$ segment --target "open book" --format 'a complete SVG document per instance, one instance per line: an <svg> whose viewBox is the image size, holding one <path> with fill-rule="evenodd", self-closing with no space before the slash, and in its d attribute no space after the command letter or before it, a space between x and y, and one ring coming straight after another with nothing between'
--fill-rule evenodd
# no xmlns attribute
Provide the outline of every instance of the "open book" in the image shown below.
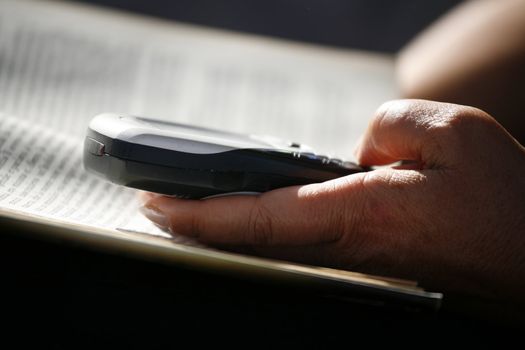
<svg viewBox="0 0 525 350"><path fill-rule="evenodd" d="M260 275L312 283L325 283L347 288L349 293L358 292L433 308L439 305L441 294L425 292L412 282L221 252L160 230L138 213L136 191L109 183L86 172L82 167L82 149L84 133L91 118L100 112L118 112L255 134L267 134L306 143L325 153L348 159L359 135L364 131L369 117L380 103L396 95L393 73L393 57L373 54L325 48L183 25L63 2L0 0L0 224L5 227L29 226L36 237L50 237L98 248L202 268Z"/></svg>

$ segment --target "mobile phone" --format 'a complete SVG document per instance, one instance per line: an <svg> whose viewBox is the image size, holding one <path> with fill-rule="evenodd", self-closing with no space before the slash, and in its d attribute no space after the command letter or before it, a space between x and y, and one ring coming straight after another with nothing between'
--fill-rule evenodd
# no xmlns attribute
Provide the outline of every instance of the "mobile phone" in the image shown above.
<svg viewBox="0 0 525 350"><path fill-rule="evenodd" d="M85 168L115 183L143 190L185 198L198 198L235 192L263 192L282 187L321 182L365 170L354 163L317 154L309 147L296 142L290 142L273 137L243 134L135 116L107 113L95 116L91 121L85 137L83 159Z"/></svg>

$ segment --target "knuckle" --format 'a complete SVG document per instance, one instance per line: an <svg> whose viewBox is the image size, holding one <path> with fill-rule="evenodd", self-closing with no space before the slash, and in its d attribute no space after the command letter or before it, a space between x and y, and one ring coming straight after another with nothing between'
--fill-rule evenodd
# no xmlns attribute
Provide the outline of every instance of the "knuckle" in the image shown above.
<svg viewBox="0 0 525 350"><path fill-rule="evenodd" d="M463 149L472 136L480 136L500 128L496 120L486 113L474 107L455 105L448 105L441 111L439 120L435 122L432 128L432 134L435 139L440 141L440 143L454 149Z"/></svg>
<svg viewBox="0 0 525 350"><path fill-rule="evenodd" d="M187 232L194 238L199 239L202 233L207 231L203 220L199 220L199 218L195 215L191 215L189 221L188 227L188 231Z"/></svg>
<svg viewBox="0 0 525 350"><path fill-rule="evenodd" d="M382 104L378 109L376 115L378 118L391 117L396 117L407 114L410 114L411 111L416 108L417 109L418 104L418 100L404 99L394 100L388 101Z"/></svg>
<svg viewBox="0 0 525 350"><path fill-rule="evenodd" d="M248 223L248 227L245 234L246 234L245 241L250 244L259 245L268 245L274 243L274 227L270 211L260 200L256 200L249 212Z"/></svg>
<svg viewBox="0 0 525 350"><path fill-rule="evenodd" d="M350 261L354 263L360 261L364 251L363 247L367 245L370 236L366 234L367 228L371 223L371 218L368 201L369 195L360 190L358 195L348 196L341 196L337 203L339 208L333 208L334 214L332 217L332 228L338 228L335 244L338 250L345 252L340 256L333 259L340 260L340 264L348 264ZM364 182L358 185L364 188Z"/></svg>
<svg viewBox="0 0 525 350"><path fill-rule="evenodd" d="M454 106L446 116L445 122L448 126L452 127L456 130L470 130L473 126L478 125L486 125L493 126L498 124L491 116L479 109L473 107L465 106Z"/></svg>
<svg viewBox="0 0 525 350"><path fill-rule="evenodd" d="M373 121L373 127L377 130L404 129L408 127L413 128L428 128L433 121L434 113L431 112L431 109L428 101L405 99L407 100L395 100L387 102L380 107Z"/></svg>
<svg viewBox="0 0 525 350"><path fill-rule="evenodd" d="M181 215L176 212L171 214L168 218L168 229L171 233L180 234L193 237L199 239L202 233L207 232L206 222L200 218L197 214L193 212L187 213Z"/></svg>
<svg viewBox="0 0 525 350"><path fill-rule="evenodd" d="M363 196L365 188L362 180L365 176L350 180L349 183L342 182L333 188L332 195L331 206L327 208L330 214L329 216L330 222L328 226L331 234L335 235L333 239L340 239L351 234L358 229L364 216Z"/></svg>
<svg viewBox="0 0 525 350"><path fill-rule="evenodd" d="M468 152L473 146L478 145L481 138L493 135L495 131L502 128L490 115L474 107L420 100L399 100L386 103L380 109L373 123L379 137L387 137L392 130L410 130L424 139L421 150L421 155L425 160L425 167L432 168L456 166L460 164L458 152Z"/></svg>
<svg viewBox="0 0 525 350"><path fill-rule="evenodd" d="M377 111L375 116L373 120L373 126L379 129L392 123L398 121L402 117L407 114L406 112L410 109L406 100L392 100L394 101L389 101L381 105Z"/></svg>
<svg viewBox="0 0 525 350"><path fill-rule="evenodd" d="M339 188L335 181L327 193L332 197L330 201L325 202L329 204L326 208L328 212L326 216L327 222L325 226L325 231L324 235L326 240L339 240L345 233L349 231L348 227L352 220L347 216L352 212L349 207L350 205L347 195L343 189Z"/></svg>
<svg viewBox="0 0 525 350"><path fill-rule="evenodd" d="M469 129L473 124L494 126L498 123L489 115L483 111L474 107L445 103L436 102L421 100L394 100L383 104L379 109L374 120L375 126L388 127L411 124L414 127L424 129L431 133L438 132L443 129L453 128L457 130L462 130Z"/></svg>
<svg viewBox="0 0 525 350"><path fill-rule="evenodd" d="M329 181L319 184L311 186L305 186L300 194L304 215L309 218L314 219L314 226L320 240L324 242L332 242L341 239L349 230L348 228L352 221L348 214L351 213L351 208L352 204L347 189L347 182L344 177L337 180Z"/></svg>

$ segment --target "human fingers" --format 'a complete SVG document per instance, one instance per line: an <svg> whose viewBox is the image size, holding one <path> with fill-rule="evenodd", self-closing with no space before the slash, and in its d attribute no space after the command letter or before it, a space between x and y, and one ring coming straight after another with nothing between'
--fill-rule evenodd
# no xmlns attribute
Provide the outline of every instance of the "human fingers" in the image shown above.
<svg viewBox="0 0 525 350"><path fill-rule="evenodd" d="M407 159L419 162L419 172L385 168L380 172L370 172L366 184L368 201L380 202L378 212L389 213L383 225L372 218L365 219L374 232L389 233L380 237L392 239L377 256L386 258L388 266L394 266L396 274L412 276L431 285L446 284L449 289L468 290L469 286L480 284L498 285L507 294L517 286L516 279L504 275L510 270L516 275L523 272L523 197L524 183L521 174L524 167L524 148L490 116L476 108L419 100L404 100L390 103L382 107L370 126L357 155L361 164L384 164ZM407 248L396 248L403 260L397 261L393 250L389 246L400 246L404 239ZM406 184L408 174L417 174L423 181ZM378 259L373 259L372 267L377 267Z"/></svg>
<svg viewBox="0 0 525 350"><path fill-rule="evenodd" d="M466 151L461 145L465 140L464 130L458 126L467 120L489 118L483 112L471 107L421 100L395 100L383 104L369 124L362 141L356 152L359 163L363 165L383 165L401 161L407 161L411 164L410 168L428 169L435 167L443 168L454 164L458 157L454 156Z"/></svg>
<svg viewBox="0 0 525 350"><path fill-rule="evenodd" d="M143 212L152 220L176 233L197 238L203 242L218 244L257 245L303 245L324 243L337 240L344 230L343 226L351 224L352 209L350 204L359 191L357 187L354 195L343 196L336 183L323 183L277 189L257 196L237 196L213 198L202 200L184 200L162 196L149 199L143 207ZM353 181L350 175L344 186L352 186Z"/></svg>

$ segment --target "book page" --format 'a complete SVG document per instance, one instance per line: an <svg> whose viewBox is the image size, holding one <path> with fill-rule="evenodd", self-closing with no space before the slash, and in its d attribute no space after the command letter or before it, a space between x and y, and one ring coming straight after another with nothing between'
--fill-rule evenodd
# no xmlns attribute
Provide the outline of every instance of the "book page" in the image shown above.
<svg viewBox="0 0 525 350"><path fill-rule="evenodd" d="M164 22L80 5L49 1L0 0L0 120L1 124L0 207L98 227L118 228L166 235L137 213L136 191L111 184L84 171L81 164L84 133L91 117L106 111L133 114L236 131L270 135L304 143L330 155L347 159L358 136L365 128L368 118L379 103L395 94L392 57L331 49Z"/></svg>
<svg viewBox="0 0 525 350"><path fill-rule="evenodd" d="M73 4L42 1L0 0L0 111L42 124L81 138L90 119L101 112L126 113L255 134L266 134L307 144L320 152L348 159L359 136L364 130L370 117L379 104L396 96L393 69L393 58L389 56L325 48L195 27L130 16Z"/></svg>
<svg viewBox="0 0 525 350"><path fill-rule="evenodd" d="M139 201L135 199L137 191L113 184L82 170L82 148L78 143L48 128L38 127L0 113L0 207L4 210L14 211L80 225L130 232L139 232L172 239L179 243L197 245L192 240L179 236L174 237L158 228L138 212Z"/></svg>
<svg viewBox="0 0 525 350"><path fill-rule="evenodd" d="M84 133L91 117L106 111L133 114L236 131L270 135L305 143L333 156L348 157L359 134L364 130L369 116L380 102L395 95L392 57L330 49L153 20L80 5L49 1L0 0L0 120L1 124L0 207L98 227L118 228L166 235L137 213L136 191L111 184L83 171L81 162Z"/></svg>

